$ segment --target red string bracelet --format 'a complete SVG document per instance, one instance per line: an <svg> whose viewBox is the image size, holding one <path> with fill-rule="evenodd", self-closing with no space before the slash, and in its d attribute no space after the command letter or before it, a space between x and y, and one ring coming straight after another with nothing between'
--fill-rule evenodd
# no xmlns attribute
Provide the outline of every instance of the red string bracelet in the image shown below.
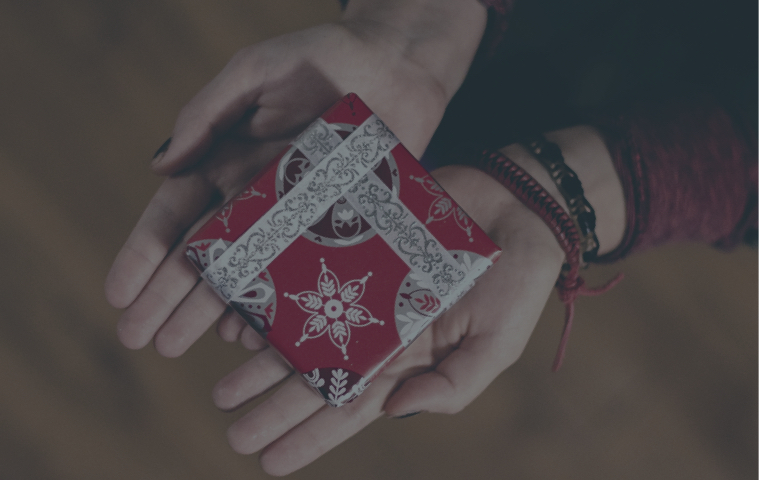
<svg viewBox="0 0 760 480"><path fill-rule="evenodd" d="M555 284L559 297L565 306L565 321L563 331L552 369L555 373L562 365L574 317L574 301L579 295L592 296L606 292L618 283L623 278L621 273L605 285L598 288L588 288L583 279L579 276L581 252L581 238L574 222L556 201L533 177L507 157L498 152L485 151L477 164L477 166L499 182L512 193L527 207L541 218L551 230L565 254L565 262Z"/></svg>

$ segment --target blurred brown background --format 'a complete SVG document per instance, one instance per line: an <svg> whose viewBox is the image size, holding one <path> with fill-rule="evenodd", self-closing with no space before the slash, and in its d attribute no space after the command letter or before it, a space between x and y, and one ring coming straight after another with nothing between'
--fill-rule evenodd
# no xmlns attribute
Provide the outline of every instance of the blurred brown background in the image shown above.
<svg viewBox="0 0 760 480"><path fill-rule="evenodd" d="M0 1L0 244L5 266L0 282L0 479L237 479L266 477L253 457L237 456L226 444L225 429L241 413L221 413L212 406L210 391L215 382L251 355L208 334L182 358L162 359L150 347L134 353L117 344L114 327L119 314L105 303L101 287L110 263L160 181L146 170L151 155L169 133L179 109L222 68L237 49L275 35L337 18L340 10L334 0L227 0L212 2L90 0L24 2ZM548 373L561 329L563 309L553 297L522 359L461 414L453 416L424 415L402 420L381 420L291 478L298 479L757 479L757 263L757 250L744 246L727 255L698 245L661 248L612 267L592 267L586 278L597 285L622 270L627 280L602 297L578 300L576 322L565 366L558 374Z"/></svg>

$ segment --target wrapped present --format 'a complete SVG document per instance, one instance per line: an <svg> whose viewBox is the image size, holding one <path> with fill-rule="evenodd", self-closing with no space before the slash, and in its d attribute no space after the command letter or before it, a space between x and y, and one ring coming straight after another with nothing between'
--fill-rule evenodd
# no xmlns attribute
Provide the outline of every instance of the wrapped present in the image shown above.
<svg viewBox="0 0 760 480"><path fill-rule="evenodd" d="M384 124L355 94L349 94L312 124L211 219L189 239L186 253L212 288L277 350L330 405L339 406L352 400L435 319L463 295L496 259L501 251L433 179Z"/></svg>

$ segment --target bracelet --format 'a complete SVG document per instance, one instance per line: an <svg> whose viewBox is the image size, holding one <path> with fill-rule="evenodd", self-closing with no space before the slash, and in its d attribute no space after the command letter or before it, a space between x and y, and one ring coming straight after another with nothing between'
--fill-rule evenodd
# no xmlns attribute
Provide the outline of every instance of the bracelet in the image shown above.
<svg viewBox="0 0 760 480"><path fill-rule="evenodd" d="M622 273L600 288L588 288L579 274L580 265L581 237L575 222L546 190L527 172L501 153L486 150L475 165L498 181L518 198L525 206L538 215L551 230L565 254L565 262L555 284L559 297L565 306L565 322L559 346L552 369L555 373L562 365L574 317L574 302L578 295L593 296L606 292L622 279Z"/></svg>
<svg viewBox="0 0 760 480"><path fill-rule="evenodd" d="M492 177L498 181L517 197L522 203L541 218L551 230L565 254L566 260L562 269L564 274L577 271L580 246L580 237L574 223L560 204L527 172L501 153L485 151L478 166Z"/></svg>
<svg viewBox="0 0 760 480"><path fill-rule="evenodd" d="M539 134L528 141L522 143L546 169L566 201L570 215L582 237L580 242L582 253L581 258L583 266L596 259L599 248L599 242L595 232L596 222L596 216L594 210L586 198L580 181L577 175L566 163L558 145L547 140L544 136Z"/></svg>

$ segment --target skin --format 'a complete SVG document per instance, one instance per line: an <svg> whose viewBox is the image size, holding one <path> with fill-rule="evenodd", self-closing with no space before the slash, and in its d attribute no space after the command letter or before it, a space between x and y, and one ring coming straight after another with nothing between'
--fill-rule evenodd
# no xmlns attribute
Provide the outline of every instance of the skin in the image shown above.
<svg viewBox="0 0 760 480"><path fill-rule="evenodd" d="M338 409L327 407L241 318L229 311L184 258L184 241L225 201L234 196L256 172L294 136L346 92L356 91L383 119L415 156L420 156L441 119L446 106L464 78L485 27L486 10L473 0L352 1L342 21L280 37L241 50L220 74L193 98L178 116L170 147L152 167L166 177L116 258L106 281L106 297L114 307L125 309L116 327L120 339L127 348L142 348L152 341L160 354L173 358L185 352L218 318L217 331L224 340L238 341L259 353L219 382L212 395L220 409L231 410L279 385L278 391L231 426L227 434L233 450L247 454L262 451L260 463L268 473L281 476L305 466L382 415L399 416L418 411L456 413L470 403L496 376L518 359L552 290L564 256L550 230L502 186L482 172L467 167L445 167L432 174L503 250L502 257L466 296L422 334L356 401ZM593 129L579 127L547 135L561 146L568 162L583 180L588 200L597 207L602 252L611 250L622 239L624 212L621 189L604 144ZM557 199L561 198L541 166L517 145L502 150L533 174Z"/></svg>

